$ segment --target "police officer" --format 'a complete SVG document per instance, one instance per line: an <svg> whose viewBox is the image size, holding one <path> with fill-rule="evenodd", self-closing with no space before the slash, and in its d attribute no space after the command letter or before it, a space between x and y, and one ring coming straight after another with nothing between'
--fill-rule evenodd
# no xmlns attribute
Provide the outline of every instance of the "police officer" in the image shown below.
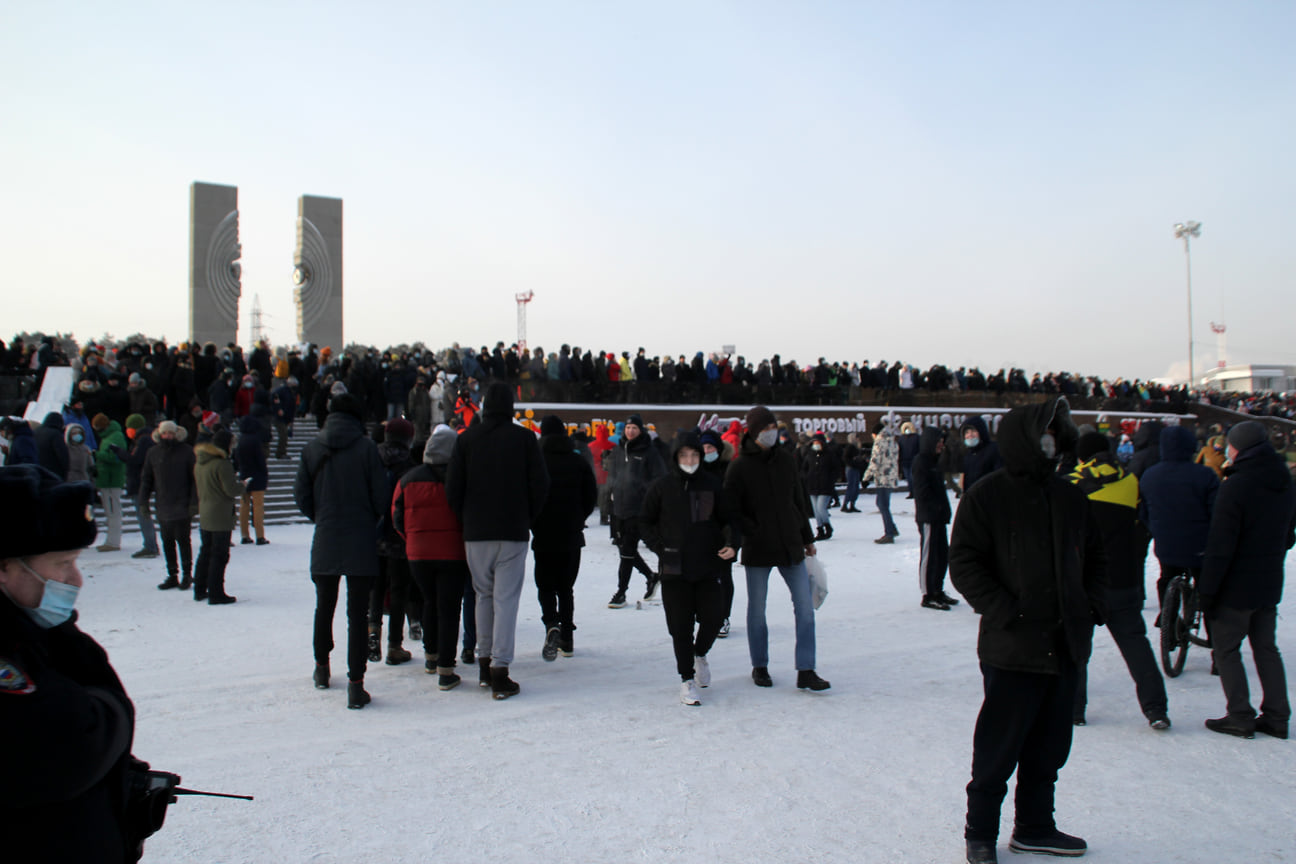
<svg viewBox="0 0 1296 864"><path fill-rule="evenodd" d="M0 741L4 744L3 769L0 773L0 829L6 860L54 862L117 862L138 860L141 844L127 827L127 802L135 710L102 647L77 627L75 603L84 579L78 568L79 553L95 541L96 528L91 509L95 490L87 483L68 483L35 464L0 468L0 696Z"/></svg>

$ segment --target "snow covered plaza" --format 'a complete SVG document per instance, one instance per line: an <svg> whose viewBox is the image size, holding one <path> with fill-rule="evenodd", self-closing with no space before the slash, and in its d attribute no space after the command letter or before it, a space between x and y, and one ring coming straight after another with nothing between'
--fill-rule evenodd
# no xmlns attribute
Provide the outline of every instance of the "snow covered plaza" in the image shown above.
<svg viewBox="0 0 1296 864"><path fill-rule="evenodd" d="M817 618L818 668L834 686L820 695L795 689L791 603L776 578L769 595L772 690L752 686L743 619L746 601L740 569L731 636L710 652L714 680L697 708L682 706L662 609L607 609L618 553L591 517L576 595L575 657L542 662L543 631L533 588L523 595L512 675L522 686L521 696L499 703L477 687L474 668L456 690L441 693L419 658L402 666L371 664L365 682L374 702L361 712L345 708L344 614L336 615L333 690L313 689L311 639L314 592L307 569L311 525L271 527L271 546L235 546L226 578L238 605L214 608L154 587L164 574L161 561L132 561L128 552L82 554L81 627L104 645L138 709L134 754L198 789L255 795L255 802L188 797L171 806L165 827L146 844L146 862L565 862L708 862L957 862L965 859L962 832L974 721L981 701L974 615L965 602L948 612L920 609L911 501L894 501L901 536L894 547L873 544L880 523L865 495L861 514L835 517L836 535L820 547L831 591ZM1264 735L1245 741L1211 733L1201 724L1223 712L1224 698L1205 649L1192 648L1182 677L1167 680L1173 729L1152 732L1139 710L1128 673L1110 636L1099 629L1090 666L1088 725L1080 729L1057 787L1058 825L1089 841L1087 860L1106 862L1272 862L1296 860L1296 748ZM1296 657L1296 631L1288 619L1278 624L1279 647ZM1005 802L1000 851L1006 857L1012 798ZM1148 591L1154 598L1155 558L1149 554ZM1249 651L1244 650L1255 696L1259 696Z"/></svg>

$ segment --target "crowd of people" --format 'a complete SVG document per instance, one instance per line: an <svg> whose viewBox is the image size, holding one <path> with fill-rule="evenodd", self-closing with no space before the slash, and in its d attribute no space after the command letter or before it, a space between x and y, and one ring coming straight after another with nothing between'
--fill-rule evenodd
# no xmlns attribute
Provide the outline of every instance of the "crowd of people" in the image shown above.
<svg viewBox="0 0 1296 864"><path fill-rule="evenodd" d="M891 494L906 490L915 503L921 608L942 612L961 602L945 591L946 577L980 617L978 649L986 692L975 732L965 835L969 863L993 862L1006 780L1018 775L1013 850L1077 856L1086 843L1056 829L1052 791L1087 705L1087 668L1095 627L1106 624L1128 668L1139 707L1154 731L1170 729L1170 704L1143 619L1145 558L1151 549L1159 562L1158 595L1175 578L1189 578L1198 590L1228 711L1205 727L1230 736L1288 738L1290 704L1275 630L1287 552L1296 541L1296 488L1276 438L1258 421L1198 429L1151 420L1105 432L1074 425L1062 376L1053 376L1044 397L1006 413L995 437L979 415L950 430L884 421L841 442L822 432L796 432L761 403L724 428L697 428L664 441L638 411L613 426L571 430L556 413L533 428L515 420L519 388L502 349L503 376L482 370L482 356L464 351L458 370L376 352L341 358L257 348L240 370L241 352L207 346L196 354L158 344L84 355L68 405L38 426L8 419L3 423L5 508L37 508L31 541L9 536L0 559L0 612L8 624L0 652L45 673L38 656L50 639L85 640L73 623L78 552L96 538L86 504L93 483L106 516L104 552L120 552L122 498L135 502L143 546L133 558L166 557L162 590L181 589L210 605L233 604L224 579L235 527L246 544L266 545L262 511L268 459L286 457L285 436L305 411L320 425L299 458L293 492L298 509L315 527L308 567L316 590L313 682L320 690L332 687L333 618L345 578L347 708L368 706L367 663L407 663L406 624L440 690L459 686L458 663L478 666L478 684L500 700L522 692L510 673L529 556L545 629L539 652L546 662L575 654L575 590L588 521L596 510L620 556L611 610L625 607L635 572L644 578L643 603L662 604L684 706L698 706L711 680L707 653L728 634L735 594L733 565L741 564L746 585L745 630L754 686L774 687L766 612L769 578L776 567L793 600L795 687L817 693L832 687L817 671L815 624L817 544L833 540L832 512L858 514L862 491L872 486L881 522L878 544L894 544L902 532L890 512ZM1253 704L1239 647L1249 641L1263 693L1258 711ZM94 784L116 783L130 753L115 746ZM410 389L373 389L397 369L412 382ZM16 664L2 683L11 690L26 680ZM1259 399L1247 407L1274 413L1281 401ZM190 536L197 515L200 548L195 560ZM429 405L434 385L442 388L439 413Z"/></svg>

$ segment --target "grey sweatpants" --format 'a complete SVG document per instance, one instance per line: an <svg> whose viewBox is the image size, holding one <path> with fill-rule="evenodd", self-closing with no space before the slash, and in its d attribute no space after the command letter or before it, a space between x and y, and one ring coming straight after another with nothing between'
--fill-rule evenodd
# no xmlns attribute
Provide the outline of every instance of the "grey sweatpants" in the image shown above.
<svg viewBox="0 0 1296 864"><path fill-rule="evenodd" d="M465 541L467 561L476 595L477 656L491 658L491 667L508 667L514 658L516 624L520 598L524 584L528 544L524 541Z"/></svg>

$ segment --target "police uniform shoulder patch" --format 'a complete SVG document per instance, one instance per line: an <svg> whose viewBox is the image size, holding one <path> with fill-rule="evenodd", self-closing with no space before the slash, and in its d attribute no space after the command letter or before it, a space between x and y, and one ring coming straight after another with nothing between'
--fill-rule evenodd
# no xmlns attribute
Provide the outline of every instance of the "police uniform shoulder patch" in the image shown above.
<svg viewBox="0 0 1296 864"><path fill-rule="evenodd" d="M4 657L0 657L0 694L25 695L35 692L36 686L29 676L13 661Z"/></svg>

